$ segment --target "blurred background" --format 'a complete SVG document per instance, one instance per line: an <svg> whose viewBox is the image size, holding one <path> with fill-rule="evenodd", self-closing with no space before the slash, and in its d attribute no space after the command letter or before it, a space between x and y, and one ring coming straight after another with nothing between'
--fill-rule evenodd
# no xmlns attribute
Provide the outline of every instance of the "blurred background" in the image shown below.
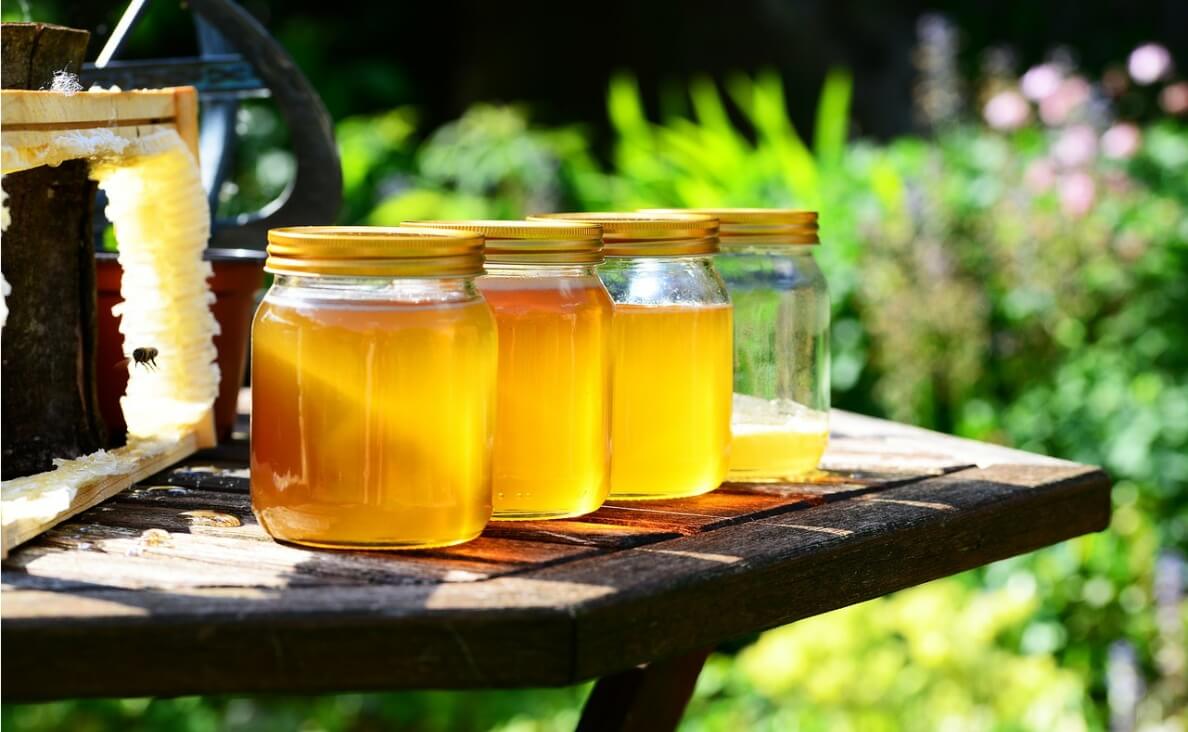
<svg viewBox="0 0 1188 732"><path fill-rule="evenodd" d="M1188 603L1185 599L1188 506L1188 5L1180 0L886 3L875 0L588 2L444 0L402 3L251 0L244 3L288 49L335 117L347 190L342 222L391 225L412 218L509 217L547 210L691 206L781 206L819 209L823 244L818 254L833 294L833 400L840 407L1106 467L1116 482L1111 530L759 635L719 649L703 673L682 730L1183 730L1188 728ZM83 701L3 707L2 722L12 730L572 730L588 685L565 690L367 694L290 698L209 697ZM266 99L242 107L235 174L219 194L222 214L256 209L282 191L295 169L284 126ZM93 58L124 6L108 0L4 0L3 19L51 21L91 30ZM175 0L157 0L132 40L126 58L192 55L197 50L190 18Z"/></svg>

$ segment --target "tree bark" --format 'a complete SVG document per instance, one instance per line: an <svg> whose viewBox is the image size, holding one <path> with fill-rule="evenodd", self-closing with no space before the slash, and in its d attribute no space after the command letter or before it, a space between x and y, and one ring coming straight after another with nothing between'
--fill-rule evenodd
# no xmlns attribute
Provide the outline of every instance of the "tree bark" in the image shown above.
<svg viewBox="0 0 1188 732"><path fill-rule="evenodd" d="M0 29L0 53L2 85L6 89L47 89L51 86L54 72L63 70L78 74L81 68L89 40L89 32L61 26L39 23L3 23Z"/></svg>
<svg viewBox="0 0 1188 732"><path fill-rule="evenodd" d="M5 479L52 469L52 458L74 458L104 447L105 432L98 408L95 355L97 336L94 249L92 218L96 187L84 161L71 161L56 167L43 167L5 176L3 183L12 222L3 235L0 266L13 291L7 298L9 313L3 332L2 371L0 375L2 464L0 470ZM55 70L79 71L90 35L84 31L36 23L5 24L0 29L0 74L4 88L49 89Z"/></svg>

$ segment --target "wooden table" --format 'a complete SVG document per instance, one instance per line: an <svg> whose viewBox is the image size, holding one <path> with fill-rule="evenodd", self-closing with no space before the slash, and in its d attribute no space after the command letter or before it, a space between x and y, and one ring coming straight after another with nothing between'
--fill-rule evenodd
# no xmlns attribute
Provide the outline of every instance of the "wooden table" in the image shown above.
<svg viewBox="0 0 1188 732"><path fill-rule="evenodd" d="M703 498L609 505L582 520L493 524L479 540L449 549L400 553L314 551L275 543L250 514L245 442L210 450L71 520L18 550L4 564L2 638L7 666L2 692L9 701L101 696L547 686L598 678L580 729L666 729L676 725L707 652L722 641L849 605L1106 527L1110 513L1109 480L1102 470L837 411L824 473L809 483L764 487L729 484Z"/></svg>

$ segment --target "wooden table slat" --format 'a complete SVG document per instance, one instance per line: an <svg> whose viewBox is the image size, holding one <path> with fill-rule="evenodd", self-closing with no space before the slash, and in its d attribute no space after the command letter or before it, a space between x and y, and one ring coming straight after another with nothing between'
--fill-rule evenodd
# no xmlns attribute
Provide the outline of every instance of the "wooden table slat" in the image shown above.
<svg viewBox="0 0 1188 732"><path fill-rule="evenodd" d="M773 627L848 605L1107 527L1110 513L1108 484L1102 471L1077 466L1039 468L998 465L902 486L891 494L878 493L724 528L715 531L549 568L533 576L552 581L613 587L613 593L594 596L577 607L579 633L575 677L590 678L670 654L690 652L715 641Z"/></svg>
<svg viewBox="0 0 1188 732"><path fill-rule="evenodd" d="M8 699L271 691L284 692L568 684L677 654L694 653L731 637L768 628L1102 528L1109 522L1109 479L1098 469L837 411L824 473L787 486L727 484L711 494L681 501L613 502L589 516L568 520L492 524L480 539L458 547L402 553L316 551L274 542L261 530L249 508L246 444L233 443L201 453L18 549L3 566L2 639L10 658L38 658L4 680Z"/></svg>

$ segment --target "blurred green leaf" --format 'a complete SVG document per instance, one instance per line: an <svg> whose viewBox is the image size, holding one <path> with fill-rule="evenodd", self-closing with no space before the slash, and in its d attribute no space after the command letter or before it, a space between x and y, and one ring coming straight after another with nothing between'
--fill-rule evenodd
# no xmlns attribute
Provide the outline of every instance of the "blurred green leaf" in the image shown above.
<svg viewBox="0 0 1188 732"><path fill-rule="evenodd" d="M844 152L850 121L850 103L853 85L851 73L843 69L833 69L826 76L818 105L814 135L814 152L819 163L824 166L835 166L841 163Z"/></svg>

